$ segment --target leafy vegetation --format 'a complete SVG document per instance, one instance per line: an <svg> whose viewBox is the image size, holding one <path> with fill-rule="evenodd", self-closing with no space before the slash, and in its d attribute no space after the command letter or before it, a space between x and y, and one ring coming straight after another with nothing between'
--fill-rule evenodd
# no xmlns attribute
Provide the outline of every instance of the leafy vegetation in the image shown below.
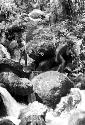
<svg viewBox="0 0 85 125"><path fill-rule="evenodd" d="M16 53L21 54L20 59L16 60L23 64L22 61L25 61L25 66L26 64L29 68L28 62L29 62L28 56L34 59L35 64L36 65L38 66L41 61L48 60L49 58L54 58L54 64L55 62L58 68L62 61L64 60L65 61L64 70L68 72L71 71L71 73L76 72L74 73L80 72L84 72L85 61L84 60L85 55L84 48L85 32L84 34L85 26L85 20L84 11L85 7L84 5L84 1L80 1L58 0L44 0L46 1L38 0L31 0L33 1L27 0L1 0L0 5L0 43L4 45L10 53L11 54L11 58L14 59L14 55L16 58ZM54 55L51 57L48 55L47 50L49 53L49 46L53 47L54 51ZM63 47L63 44L66 44L66 51L62 51ZM56 56L58 56L58 60L60 58L60 62L56 62ZM39 58L33 58L36 57L39 56L40 60L40 61L35 61ZM66 59L68 56L67 52L71 53L68 55L70 55L68 59ZM71 60L72 61L68 62L67 61L71 56ZM34 70L36 71L37 68L38 67L34 66L36 67ZM59 54L56 54L56 48L58 53ZM66 58L63 56L66 55ZM62 60L61 58L62 56L63 58ZM34 14L33 16L31 15Z"/></svg>

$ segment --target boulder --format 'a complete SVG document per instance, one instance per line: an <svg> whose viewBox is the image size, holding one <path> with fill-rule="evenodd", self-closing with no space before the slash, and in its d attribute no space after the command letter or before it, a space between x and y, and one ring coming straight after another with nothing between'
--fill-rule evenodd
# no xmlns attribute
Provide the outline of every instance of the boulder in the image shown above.
<svg viewBox="0 0 85 125"><path fill-rule="evenodd" d="M2 67L3 64L3 70L5 65L7 65L8 67L11 67L18 70L18 71L22 71L23 70L23 66L22 65L21 66L19 62L15 62L15 61L13 61L12 59L7 59L7 58L0 59L0 69ZM1 70L1 69L0 70Z"/></svg>
<svg viewBox="0 0 85 125"><path fill-rule="evenodd" d="M33 90L32 91L32 86L30 80L29 80L26 78L21 78L17 76L17 75L12 72L4 72L0 73L0 82L3 83L9 92L14 94L17 95L23 95L21 96L29 95Z"/></svg>
<svg viewBox="0 0 85 125"><path fill-rule="evenodd" d="M23 69L23 64L22 66L19 62L15 62L15 61L11 59L3 58L4 59L0 59L0 72L11 71L18 75L18 76L22 77L29 78L29 73L24 72Z"/></svg>
<svg viewBox="0 0 85 125"><path fill-rule="evenodd" d="M62 73L57 72L59 71L49 71L42 73L37 76L36 76L31 80L33 87L34 92L42 99L43 103L53 108L55 108L56 104L59 102L61 97L66 95L73 86L74 86L72 81L64 74Z"/></svg>

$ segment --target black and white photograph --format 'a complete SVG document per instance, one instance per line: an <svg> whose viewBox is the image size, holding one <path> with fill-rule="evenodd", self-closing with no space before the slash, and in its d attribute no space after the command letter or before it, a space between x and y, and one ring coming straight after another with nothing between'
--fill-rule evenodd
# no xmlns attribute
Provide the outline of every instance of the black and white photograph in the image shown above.
<svg viewBox="0 0 85 125"><path fill-rule="evenodd" d="M85 0L0 0L0 125L85 125Z"/></svg>

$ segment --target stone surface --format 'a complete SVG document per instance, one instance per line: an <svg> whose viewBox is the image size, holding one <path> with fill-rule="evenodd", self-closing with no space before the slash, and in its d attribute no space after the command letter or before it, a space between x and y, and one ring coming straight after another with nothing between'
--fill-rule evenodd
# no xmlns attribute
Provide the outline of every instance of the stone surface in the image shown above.
<svg viewBox="0 0 85 125"><path fill-rule="evenodd" d="M18 62L13 61L15 60L10 59L2 58L4 59L0 59L0 72L9 71L11 71L18 75L18 76L22 77L29 78L29 73L24 72L23 69L23 65L22 65Z"/></svg>
<svg viewBox="0 0 85 125"><path fill-rule="evenodd" d="M72 86L73 88L73 83L65 74L61 73L60 73L57 71L49 71L42 73L39 75L34 77L31 81L33 85L33 89L35 93L37 93L40 98L42 99L43 103L53 108L55 107L55 106L59 101L61 97L66 95L69 91Z"/></svg>
<svg viewBox="0 0 85 125"><path fill-rule="evenodd" d="M32 86L30 80L29 80L26 78L21 78L17 76L17 75L12 72L4 72L0 73L0 82L4 84L7 89L8 90L10 90L8 91L14 94L15 92L15 95L23 95L21 96L29 95L32 91Z"/></svg>
<svg viewBox="0 0 85 125"><path fill-rule="evenodd" d="M13 68L18 70L19 71L23 70L23 66L19 64L19 63L14 61L10 59L6 59L2 58L4 59L0 59L0 65L9 65L7 66L13 67ZM2 66L0 66L0 67L1 67ZM3 67L4 69L4 66Z"/></svg>

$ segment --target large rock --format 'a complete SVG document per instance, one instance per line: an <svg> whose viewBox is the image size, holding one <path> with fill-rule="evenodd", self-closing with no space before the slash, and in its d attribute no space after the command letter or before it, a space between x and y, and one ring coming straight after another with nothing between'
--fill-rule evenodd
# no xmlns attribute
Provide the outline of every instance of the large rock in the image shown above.
<svg viewBox="0 0 85 125"><path fill-rule="evenodd" d="M45 125L45 120L44 122L45 115L45 111L46 113L47 107L46 106L42 104L37 102L37 101L34 102L29 104L27 108L21 111L21 115L20 116L21 121L20 125L27 125L27 123L33 124L34 125L38 124L39 125Z"/></svg>
<svg viewBox="0 0 85 125"><path fill-rule="evenodd" d="M30 80L29 80L26 78L21 78L17 76L17 75L12 72L4 72L0 73L0 82L4 84L8 91L16 95L23 95L21 96L29 95L32 91L32 86Z"/></svg>
<svg viewBox="0 0 85 125"><path fill-rule="evenodd" d="M4 59L0 59L0 72L9 71L11 71L18 75L18 76L22 77L29 78L29 73L24 72L23 69L23 65L22 65L18 62L16 62L11 59L3 58Z"/></svg>
<svg viewBox="0 0 85 125"><path fill-rule="evenodd" d="M0 69L3 66L3 69L4 69L4 66L12 67L13 69L17 69L17 71L22 71L23 70L23 66L22 65L21 66L19 62L16 62L10 59L6 59L6 58L0 59ZM1 69L0 70L1 70Z"/></svg>
<svg viewBox="0 0 85 125"><path fill-rule="evenodd" d="M38 96L42 99L43 103L53 108L55 107L55 106L59 101L61 97L66 95L69 91L72 86L73 88L73 83L67 76L62 73L60 73L57 71L49 71L42 73L39 75L34 77L31 81L33 85L33 88L34 92L38 94Z"/></svg>

